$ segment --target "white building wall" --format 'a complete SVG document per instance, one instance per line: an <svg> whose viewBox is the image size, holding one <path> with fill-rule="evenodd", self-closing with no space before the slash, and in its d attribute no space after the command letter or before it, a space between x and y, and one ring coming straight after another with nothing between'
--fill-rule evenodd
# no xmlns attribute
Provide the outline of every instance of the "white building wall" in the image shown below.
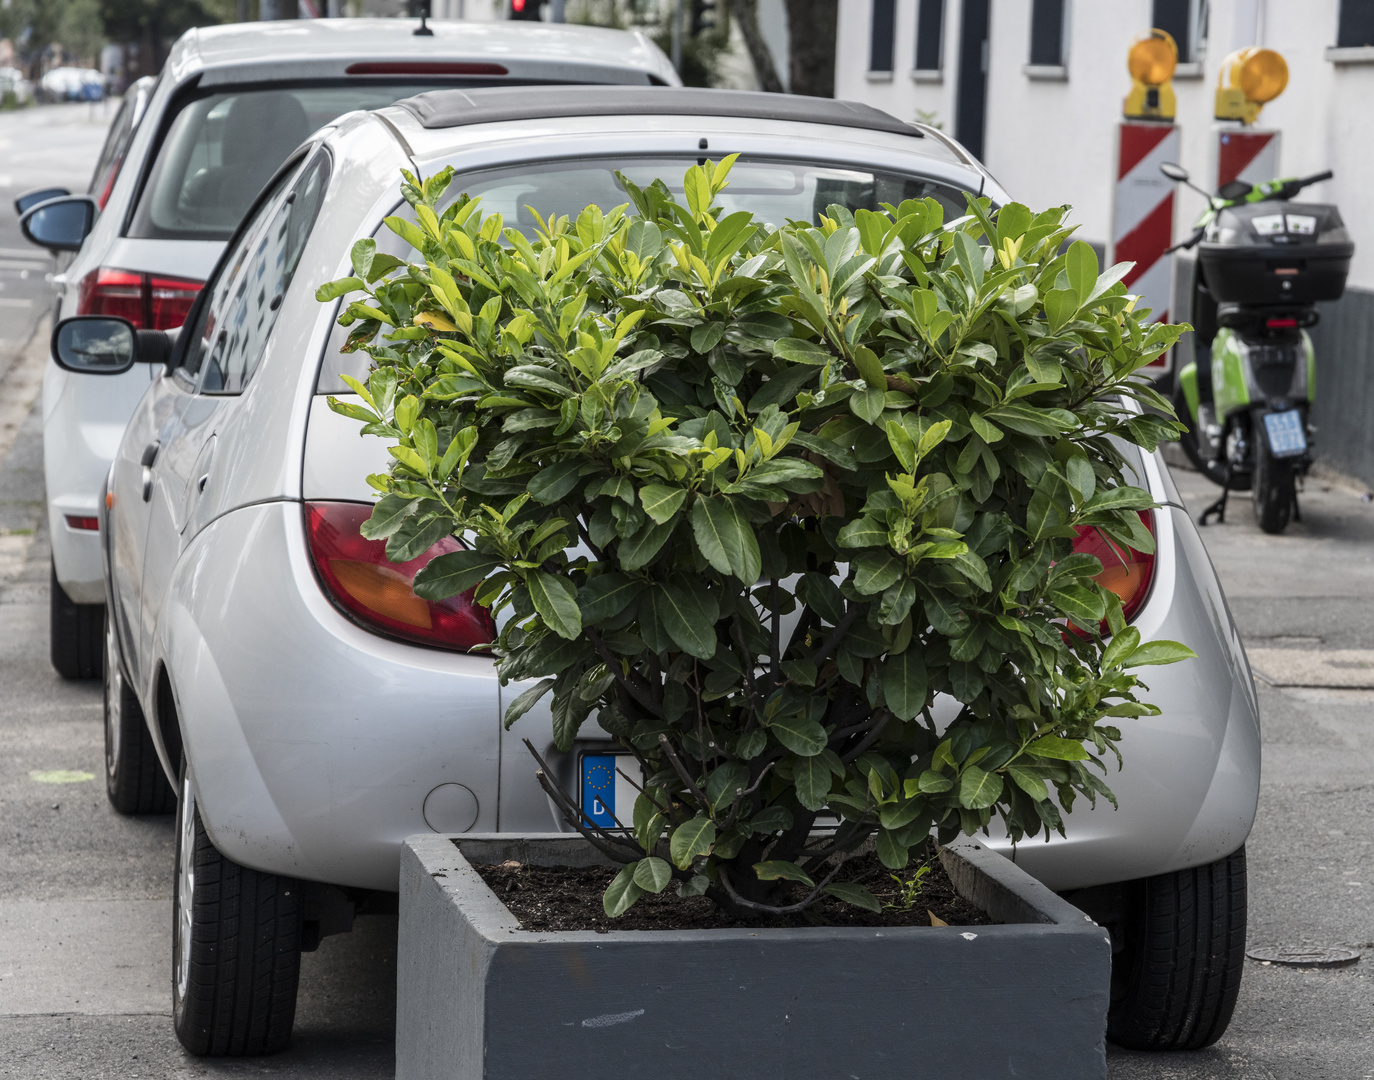
<svg viewBox="0 0 1374 1080"><path fill-rule="evenodd" d="M1058 79L1027 73L1031 0L991 0L985 163L1006 189L1033 207L1072 203L1083 238L1102 244L1108 237L1115 172L1115 131L1130 82L1125 63L1130 43L1150 29L1151 0L1068 0L1067 62ZM1307 190L1304 199L1338 203L1357 245L1350 285L1374 290L1374 201L1363 197L1364 179L1374 175L1374 55L1349 63L1336 63L1326 55L1336 38L1338 0L1212 0L1208 41L1199 63L1182 68L1174 79L1183 163L1202 184L1215 167L1214 95L1222 58L1235 48L1256 44L1278 50L1290 66L1289 87L1262 111L1258 126L1282 130L1280 173L1299 176L1333 168L1334 180ZM916 0L897 0L895 71L889 79L868 74L870 0L840 0L835 96L865 102L908 121L929 114L953 135L961 0L945 0L943 70L937 77L913 73ZM1203 205L1201 196L1180 188L1175 233L1184 238Z"/></svg>

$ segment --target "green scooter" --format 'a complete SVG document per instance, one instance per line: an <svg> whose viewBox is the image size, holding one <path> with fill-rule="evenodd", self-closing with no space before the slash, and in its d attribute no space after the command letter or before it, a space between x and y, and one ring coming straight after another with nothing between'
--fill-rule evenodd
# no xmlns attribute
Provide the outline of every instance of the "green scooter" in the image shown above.
<svg viewBox="0 0 1374 1080"><path fill-rule="evenodd" d="M1266 533L1280 534L1292 519L1302 520L1297 501L1297 485L1311 465L1313 428L1307 415L1315 396L1315 354L1307 330L1319 321L1315 303L1341 297L1354 248L1335 205L1291 202L1304 187L1332 178L1330 171L1299 179L1279 179L1256 185L1234 180L1212 195L1191 183L1187 170L1167 162L1160 167L1165 176L1201 192L1209 201L1190 238L1168 250L1198 248L1189 319L1194 331L1194 360L1177 372L1173 402L1179 418L1188 428L1179 441L1192 464L1223 489L1221 496L1200 515L1199 524L1224 520L1229 491L1250 489L1260 526Z"/></svg>

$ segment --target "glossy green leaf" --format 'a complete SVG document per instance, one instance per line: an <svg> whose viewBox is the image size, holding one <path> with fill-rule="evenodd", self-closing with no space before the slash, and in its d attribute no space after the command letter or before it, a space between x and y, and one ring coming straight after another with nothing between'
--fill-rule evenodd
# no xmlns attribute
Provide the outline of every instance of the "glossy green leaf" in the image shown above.
<svg viewBox="0 0 1374 1080"><path fill-rule="evenodd" d="M567 640L580 636L582 628L581 614L576 601L577 590L569 580L543 571L532 571L526 581L535 609L554 632Z"/></svg>
<svg viewBox="0 0 1374 1080"><path fill-rule="evenodd" d="M809 887L814 887L814 881L802 868L795 863L786 861L765 861L753 864L753 868L759 880L787 880L801 883Z"/></svg>
<svg viewBox="0 0 1374 1080"><path fill-rule="evenodd" d="M699 815L678 826L672 833L670 841L670 854L674 865L683 870L691 869L693 859L708 852L716 838L716 824L708 818Z"/></svg>
<svg viewBox="0 0 1374 1080"><path fill-rule="evenodd" d="M603 896L603 907L608 917L616 918L623 914L643 895L643 888L634 881L638 870L638 863L631 863L623 867L607 888Z"/></svg>
<svg viewBox="0 0 1374 1080"><path fill-rule="evenodd" d="M701 497L694 502L689 512L689 517L698 548L709 563L720 572L730 574L745 584L750 585L757 581L761 572L761 556L757 539L749 523L733 500L726 497Z"/></svg>
<svg viewBox="0 0 1374 1080"><path fill-rule="evenodd" d="M666 861L655 856L649 856L638 861L632 876L633 881L642 891L656 894L662 892L672 879L672 868Z"/></svg>

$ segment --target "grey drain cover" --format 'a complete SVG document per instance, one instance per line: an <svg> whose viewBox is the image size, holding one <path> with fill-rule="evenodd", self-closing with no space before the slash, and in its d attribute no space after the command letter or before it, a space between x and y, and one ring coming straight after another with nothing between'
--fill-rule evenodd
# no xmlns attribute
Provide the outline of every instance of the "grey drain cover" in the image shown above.
<svg viewBox="0 0 1374 1080"><path fill-rule="evenodd" d="M1338 967L1352 964L1360 960L1361 954L1358 950L1341 947L1263 946L1247 950L1247 957L1260 962L1296 966Z"/></svg>

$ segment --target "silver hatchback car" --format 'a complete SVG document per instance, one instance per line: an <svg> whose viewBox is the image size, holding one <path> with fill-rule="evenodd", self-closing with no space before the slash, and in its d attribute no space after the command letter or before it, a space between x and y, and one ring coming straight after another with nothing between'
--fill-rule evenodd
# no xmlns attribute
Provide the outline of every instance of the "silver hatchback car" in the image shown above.
<svg viewBox="0 0 1374 1080"><path fill-rule="evenodd" d="M479 196L509 222L527 222L530 206L560 214L626 202L614 174L673 182L698 158L740 154L723 201L772 221L811 219L832 202L854 209L933 196L959 217L968 192L1009 201L983 167L943 133L846 102L710 91L562 87L431 92L374 113L351 114L294 154L251 209L176 338L153 330L64 361L118 372L139 360L162 365L136 409L115 459L101 511L108 604L107 756L112 794L170 783L179 791L174 1008L179 1037L195 1053L255 1053L282 1046L290 1033L299 952L344 929L369 896L396 890L400 840L420 830L542 832L563 827L534 779L522 737L554 754L547 705L502 731L503 703L521 687L500 687L490 660L465 651L491 633L484 613L459 599L429 604L410 591L412 575L442 544L411 564L394 565L359 532L373 497L364 477L388 464L384 443L328 409L326 395L348 393L341 374L363 375L357 353L344 353L336 306L316 303L314 287L348 273L353 242L372 236L383 254L395 240L382 219L401 212L400 169L426 176L451 165L459 175L448 190ZM1075 809L1065 838L996 847L1111 929L1115 953L1111 1037L1138 1048L1189 1048L1215 1041L1228 1022L1240 979L1245 923L1245 840L1256 812L1259 772L1258 714L1246 659L1213 569L1158 455L1136 457L1137 477L1164 507L1150 515L1158 551L1108 571L1142 637L1184 641L1199 659L1158 671L1149 693L1162 715L1133 721L1124 738L1125 770L1109 779L1121 806ZM597 814L617 793L591 783L617 748L607 737L557 758L568 792ZM68 342L82 324L66 323L54 341Z"/></svg>

